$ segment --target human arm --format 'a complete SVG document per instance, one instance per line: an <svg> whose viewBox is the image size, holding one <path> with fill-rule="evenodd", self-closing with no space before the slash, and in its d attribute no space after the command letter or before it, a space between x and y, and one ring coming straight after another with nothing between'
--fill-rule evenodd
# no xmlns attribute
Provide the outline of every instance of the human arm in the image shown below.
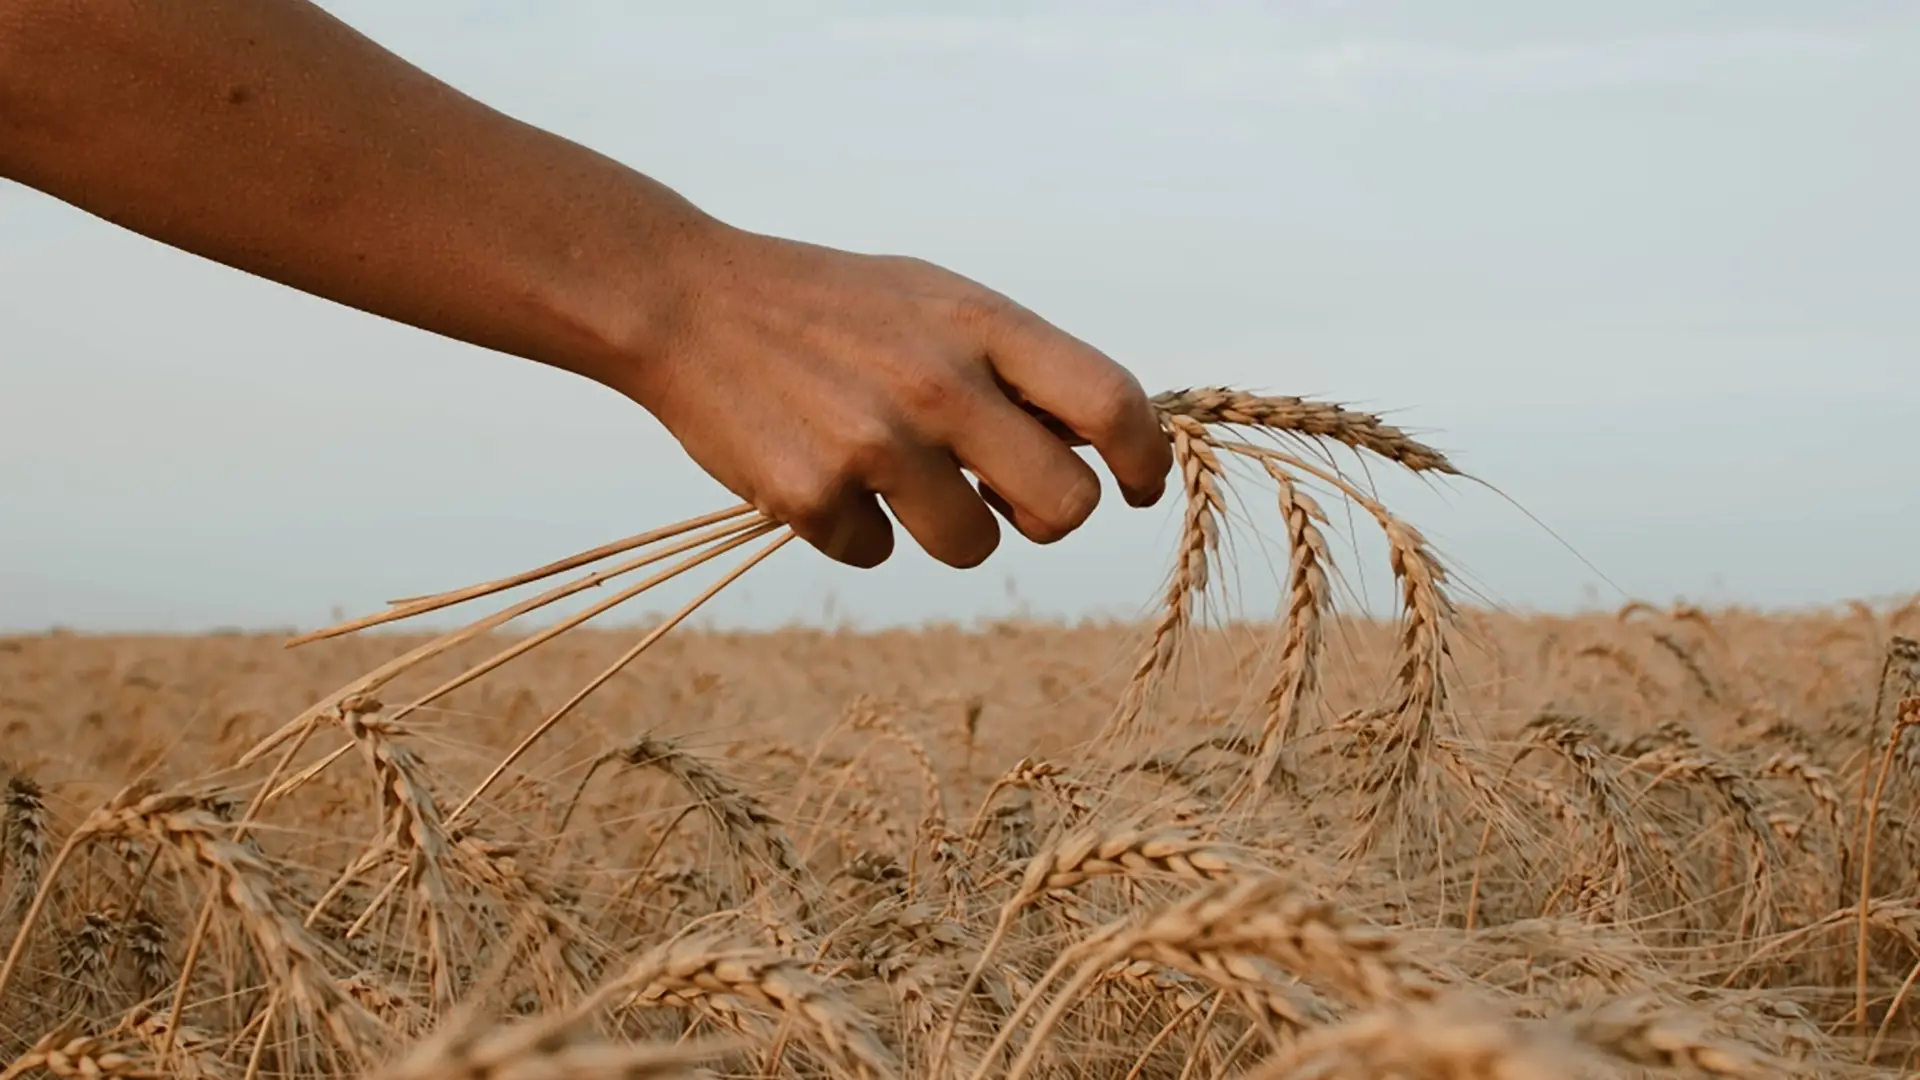
<svg viewBox="0 0 1920 1080"><path fill-rule="evenodd" d="M1157 500L1171 459L1141 387L1120 366L988 288L918 260L852 254L735 230L626 165L491 109L420 71L304 0L198 0L190 4L97 0L0 0L0 173L151 238L367 312L577 373L622 393L652 412L713 477L839 560L873 566L891 551L891 532L876 495L929 553L953 565L973 566L993 550L998 534L989 502L1034 541L1052 541L1081 525L1099 497L1092 470L1020 404L1049 415L1095 447L1133 503ZM984 502L965 482L962 465L992 489Z"/></svg>

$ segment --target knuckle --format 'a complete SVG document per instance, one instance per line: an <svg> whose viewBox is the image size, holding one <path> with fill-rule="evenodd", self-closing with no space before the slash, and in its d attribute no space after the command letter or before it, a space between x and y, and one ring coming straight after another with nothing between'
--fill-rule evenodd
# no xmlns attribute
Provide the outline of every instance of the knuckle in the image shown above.
<svg viewBox="0 0 1920 1080"><path fill-rule="evenodd" d="M943 429L948 420L960 411L966 390L960 378L944 366L935 364L926 366L902 380L897 389L898 403L917 426Z"/></svg>
<svg viewBox="0 0 1920 1080"><path fill-rule="evenodd" d="M1006 298L985 289L968 289L951 300L951 312L953 323L976 334L983 334L987 329L1000 326L1013 317L1014 307Z"/></svg>
<svg viewBox="0 0 1920 1080"><path fill-rule="evenodd" d="M1124 433L1125 429L1142 415L1140 404L1141 392L1136 382L1124 373L1116 371L1089 379L1082 392L1081 422L1084 426L1083 434L1091 440L1101 441Z"/></svg>
<svg viewBox="0 0 1920 1080"><path fill-rule="evenodd" d="M762 512L783 523L806 526L821 522L830 514L837 502L841 484L829 471L816 469L791 469L776 475L769 480L757 501Z"/></svg>
<svg viewBox="0 0 1920 1080"><path fill-rule="evenodd" d="M900 438L890 425L876 419L845 420L838 428L838 444L836 448L836 466L843 482L879 482L890 472L900 450Z"/></svg>

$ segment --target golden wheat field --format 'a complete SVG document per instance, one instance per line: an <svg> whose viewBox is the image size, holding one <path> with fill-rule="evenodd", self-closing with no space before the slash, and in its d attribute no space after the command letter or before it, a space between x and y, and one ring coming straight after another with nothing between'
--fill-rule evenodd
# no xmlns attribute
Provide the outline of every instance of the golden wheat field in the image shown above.
<svg viewBox="0 0 1920 1080"><path fill-rule="evenodd" d="M1308 457L1240 448L1216 430L1235 423L1344 444L1419 471L1451 467L1392 429L1292 406L1162 396L1182 470L1185 518L1162 609L1147 625L1016 623L875 633L592 629L529 639L487 624L447 637L380 630L284 648L280 637L115 638L53 635L0 639L4 833L0 838L0 1076L546 1077L663 1076L1119 1080L1910 1075L1920 1051L1919 738L1920 602L1787 615L1643 605L1576 617L1522 616L1458 603L1419 531ZM1196 603L1219 573L1222 454L1258 463L1285 524L1287 601L1273 622L1207 620ZM1331 602L1330 521L1314 489L1355 500L1385 535L1402 611L1392 619L1346 615ZM774 531L736 513L700 536L723 547Z"/></svg>

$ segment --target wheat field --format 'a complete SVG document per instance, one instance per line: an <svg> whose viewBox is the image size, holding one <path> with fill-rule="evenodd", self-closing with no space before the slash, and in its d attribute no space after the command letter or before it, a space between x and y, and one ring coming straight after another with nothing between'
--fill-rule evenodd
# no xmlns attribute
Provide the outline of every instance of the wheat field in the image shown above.
<svg viewBox="0 0 1920 1080"><path fill-rule="evenodd" d="M1288 452L1242 453L1213 426L1255 420L1432 471L1452 471L1438 454L1188 398L1168 411L1185 494L1180 540L1159 613L1145 625L1012 623L885 632L578 629L539 642L491 627L455 640L381 630L284 647L280 636L98 637L57 634L0 639L0 944L0 1076L439 1077L1230 1078L1524 1078L1664 1075L1909 1076L1920 1053L1920 894L1920 784L1920 602L1781 615L1638 604L1577 617L1524 616L1460 603L1421 534L1333 470ZM1212 620L1201 602L1222 572L1223 453L1258 465L1290 553L1278 619ZM1400 612L1366 619L1335 604L1327 493L1353 499L1385 536ZM738 523L719 540L769 531Z"/></svg>

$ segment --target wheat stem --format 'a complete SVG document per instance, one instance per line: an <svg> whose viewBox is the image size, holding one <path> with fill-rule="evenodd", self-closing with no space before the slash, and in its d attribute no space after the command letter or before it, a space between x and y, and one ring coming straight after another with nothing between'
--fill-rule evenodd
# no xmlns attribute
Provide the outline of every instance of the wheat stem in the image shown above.
<svg viewBox="0 0 1920 1080"><path fill-rule="evenodd" d="M290 648L409 618L507 590L711 525L733 520L753 513L753 506L741 504L627 537L505 578L435 594L390 601L391 609L291 638L285 645Z"/></svg>
<svg viewBox="0 0 1920 1080"><path fill-rule="evenodd" d="M668 617L538 724L501 760L481 783L445 817L449 826L464 815L533 744L591 694L722 590L789 542L795 535L789 531L784 531ZM761 535L757 528L752 535Z"/></svg>

